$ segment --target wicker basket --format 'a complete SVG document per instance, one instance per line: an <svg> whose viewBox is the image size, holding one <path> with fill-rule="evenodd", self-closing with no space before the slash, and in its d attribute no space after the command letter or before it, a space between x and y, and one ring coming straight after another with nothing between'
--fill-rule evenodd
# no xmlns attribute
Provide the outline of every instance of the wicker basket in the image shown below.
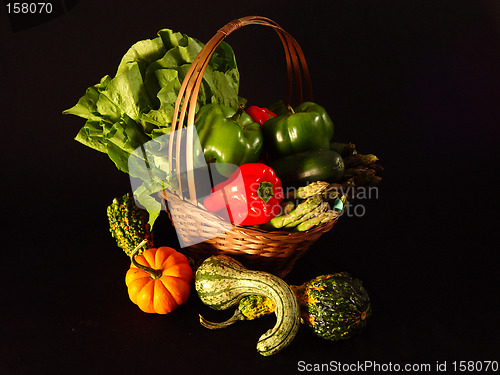
<svg viewBox="0 0 500 375"><path fill-rule="evenodd" d="M232 32L246 25L262 25L275 29L284 47L287 67L287 84L285 101L290 104L293 87L296 92L296 102L301 103L304 90L307 100L312 100L311 82L305 58L301 49L296 40L273 21L265 17L251 16L232 21L219 30L200 52L192 64L181 86L175 106L168 155L170 173L176 173L179 183L187 181L187 186L181 187L175 192L164 190L159 195L168 202L167 211L173 223L183 223L175 228L181 241L197 235L206 240L187 247L189 254L196 259L203 259L216 254L226 254L237 259L250 269L263 270L285 278L295 263L318 239L321 235L329 231L339 218L304 232L268 231L253 227L232 225L222 218L204 209L197 201L194 173L188 171L193 171L193 152L194 122L198 93L207 64L218 45ZM179 173L182 162L188 172L186 176ZM176 135L182 132L175 132L185 127L186 137ZM186 144L181 146L182 140Z"/></svg>

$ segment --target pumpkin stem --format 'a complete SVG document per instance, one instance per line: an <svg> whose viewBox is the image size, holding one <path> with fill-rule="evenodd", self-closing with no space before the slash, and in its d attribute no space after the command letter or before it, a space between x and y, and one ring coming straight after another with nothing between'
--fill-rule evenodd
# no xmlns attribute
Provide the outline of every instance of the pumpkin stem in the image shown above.
<svg viewBox="0 0 500 375"><path fill-rule="evenodd" d="M144 246L145 246L148 241L147 240L143 240L132 252L130 256L132 262L137 268L149 273L153 279L157 279L161 277L162 275L162 270L159 270L148 267L143 265L139 263L135 260L135 257L138 251Z"/></svg>
<svg viewBox="0 0 500 375"><path fill-rule="evenodd" d="M246 318L241 312L238 308L236 310L232 317L227 320L223 322L215 323L217 322L211 322L207 320L201 315L199 315L201 325L209 329L218 329L225 328L240 320L246 320Z"/></svg>

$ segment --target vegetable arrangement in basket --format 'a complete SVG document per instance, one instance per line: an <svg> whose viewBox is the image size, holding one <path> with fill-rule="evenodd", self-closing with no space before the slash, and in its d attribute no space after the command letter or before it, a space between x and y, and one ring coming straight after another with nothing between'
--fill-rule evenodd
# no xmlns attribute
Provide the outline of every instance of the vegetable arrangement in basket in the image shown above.
<svg viewBox="0 0 500 375"><path fill-rule="evenodd" d="M264 17L252 16L232 21L223 27L205 44L189 36L167 29L159 30L157 38L136 43L124 54L114 77L106 75L95 85L90 87L76 105L62 113L83 117L86 121L75 139L88 147L107 154L119 170L129 174L132 180L139 180L130 194L115 198L107 210L111 233L117 244L130 258L131 265L124 278L130 299L144 312L168 314L188 301L193 284L199 298L208 306L217 310L238 306L234 316L227 322L213 324L200 316L201 323L208 328L221 328L240 320L249 320L274 312L277 318L277 324L259 339L256 350L264 356L273 355L290 344L302 323L309 326L320 337L330 340L346 338L362 329L371 313L369 298L360 281L344 273L323 275L298 287L288 285L282 279L319 237L330 230L361 188L378 185L382 169L375 154L358 154L355 144L338 142L334 137L334 124L325 104L313 102L310 76L304 55L296 40L276 23ZM233 50L223 39L245 25L263 25L276 31L286 53L287 85L284 99L265 107L260 103L248 105L239 95L239 75ZM214 227L225 229L187 247L185 254L170 247L154 245L153 228L163 204L167 207L171 220L182 220L176 228L179 239ZM292 108L292 88L296 89L296 105ZM200 181L200 176L209 182L208 191Z"/></svg>
<svg viewBox="0 0 500 375"><path fill-rule="evenodd" d="M183 125L179 121L191 117L178 112L181 100L189 103L195 115L193 123L207 163L214 163L221 176L230 179L238 166L260 162L273 170L285 189L295 189L317 181L341 183L349 181L350 186L360 186L367 182L374 184L382 168L378 166L375 177L368 165L358 165L346 170L345 162L338 149L330 148L334 134L334 125L325 107L311 101L310 79L304 57L296 41L275 23L260 17L247 17L239 24L227 24L223 35L210 44L217 44L207 57L198 76L192 72L196 58L202 56L205 45L196 39L168 29L159 30L157 38L138 42L123 56L114 78L106 74L98 84L88 88L86 93L75 106L62 112L86 118L86 123L75 138L85 145L107 154L119 170L131 174L132 178L144 179L134 191L134 198L149 211L149 223L152 227L162 205L152 196L165 188L185 196L178 184L180 179L173 178L175 171L171 149L166 159L165 145L159 143L155 148L160 152L148 154L144 164L151 170L142 171L130 156L146 142L153 142ZM292 63L287 66L288 72L300 72L302 68L309 99L301 102L293 109L290 104L291 90L287 91L286 98L267 108L251 105L245 111L244 100L239 95L239 75L233 50L222 39L247 23L262 24L274 28L284 43L293 47L298 57L289 52ZM186 95L182 83L194 86L196 94ZM255 224L255 220L238 219L237 225ZM251 193L247 186L248 198L256 194L255 188ZM282 214L277 208L273 208L274 216Z"/></svg>

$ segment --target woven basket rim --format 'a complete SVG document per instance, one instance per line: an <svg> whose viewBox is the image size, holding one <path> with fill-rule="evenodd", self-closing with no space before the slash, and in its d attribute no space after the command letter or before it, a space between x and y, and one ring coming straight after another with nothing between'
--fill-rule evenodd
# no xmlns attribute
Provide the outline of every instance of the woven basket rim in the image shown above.
<svg viewBox="0 0 500 375"><path fill-rule="evenodd" d="M230 222L231 230L236 230L250 234L259 235L265 235L267 236L272 235L276 237L299 237L304 235L308 235L323 231L333 223L337 222L340 216L338 216L327 222L316 226L305 231L275 230L270 230L260 227L236 225ZM183 199L173 192L166 190L159 191L159 196L167 201L172 198L183 204L188 205L192 211L197 210L202 211L204 215L212 216L214 220L222 223L229 224L225 219L218 215L188 201Z"/></svg>

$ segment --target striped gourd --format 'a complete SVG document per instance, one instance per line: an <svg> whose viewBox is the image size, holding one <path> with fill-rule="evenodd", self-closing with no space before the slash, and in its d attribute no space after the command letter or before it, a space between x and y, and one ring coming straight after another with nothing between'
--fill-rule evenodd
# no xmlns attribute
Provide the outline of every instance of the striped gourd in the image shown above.
<svg viewBox="0 0 500 375"><path fill-rule="evenodd" d="M360 280L351 277L347 272L319 276L299 286L291 286L297 298L301 314L301 322L310 328L318 336L324 339L335 341L341 339L347 339L364 328L371 313L371 307L369 297ZM251 295L241 299L235 312L231 318L224 322L212 323L213 329L226 327L240 320L252 320L270 314L274 312L274 303L266 297Z"/></svg>
<svg viewBox="0 0 500 375"><path fill-rule="evenodd" d="M268 297L275 305L274 312L277 318L275 326L260 337L257 346L257 350L261 355L266 356L274 354L290 344L297 332L300 324L300 315L297 300L290 286L278 277L266 272L249 270L240 263L229 256L220 255L212 256L204 261L196 271L195 282L195 288L202 302L216 310L224 310L236 305L246 296L257 295ZM201 323L208 328L216 328L217 323L210 323L200 316Z"/></svg>

